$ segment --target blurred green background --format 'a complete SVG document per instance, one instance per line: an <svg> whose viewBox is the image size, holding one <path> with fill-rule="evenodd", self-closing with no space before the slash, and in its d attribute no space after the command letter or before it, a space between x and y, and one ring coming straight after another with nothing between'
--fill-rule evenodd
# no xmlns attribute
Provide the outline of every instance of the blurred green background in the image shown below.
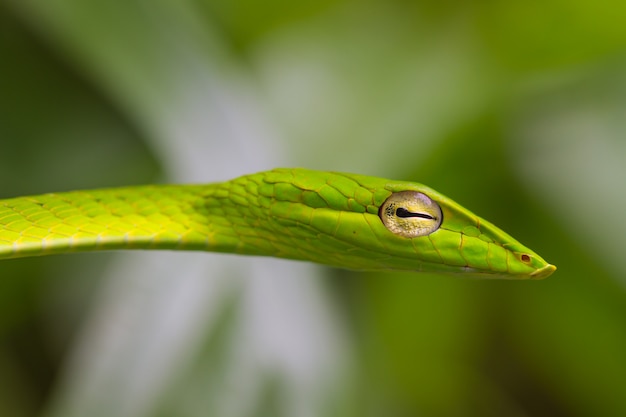
<svg viewBox="0 0 626 417"><path fill-rule="evenodd" d="M210 182L277 166L306 166L418 181L429 185L498 225L559 267L553 276L542 282L472 281L432 275L352 273L286 261L197 254L88 254L0 262L0 415L65 417L320 416L626 416L626 184L626 6L621 2L548 1L358 1L95 0L0 0L0 197L74 189L156 182Z"/></svg>

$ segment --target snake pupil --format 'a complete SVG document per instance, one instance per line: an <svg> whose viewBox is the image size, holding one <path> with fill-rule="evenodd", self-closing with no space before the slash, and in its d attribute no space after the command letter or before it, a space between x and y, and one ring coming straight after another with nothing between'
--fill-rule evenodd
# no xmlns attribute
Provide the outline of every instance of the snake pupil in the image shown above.
<svg viewBox="0 0 626 417"><path fill-rule="evenodd" d="M395 214L400 218L414 218L412 217L427 219L432 220L436 219L434 217L430 215L425 213L421 213L411 212L401 207L399 207L398 209L397 207Z"/></svg>

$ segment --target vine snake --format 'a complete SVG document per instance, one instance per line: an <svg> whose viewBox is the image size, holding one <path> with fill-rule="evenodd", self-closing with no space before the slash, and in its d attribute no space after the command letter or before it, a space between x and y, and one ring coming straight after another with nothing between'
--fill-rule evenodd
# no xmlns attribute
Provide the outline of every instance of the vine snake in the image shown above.
<svg viewBox="0 0 626 417"><path fill-rule="evenodd" d="M480 218L445 196L421 184L352 174L296 169L275 169L238 178L227 182L201 185L151 185L46 194L0 200L0 259L97 250L142 249L195 250L266 256L309 261L354 270L397 270L463 274L484 277L516 279L543 279L557 268L489 222Z"/></svg>

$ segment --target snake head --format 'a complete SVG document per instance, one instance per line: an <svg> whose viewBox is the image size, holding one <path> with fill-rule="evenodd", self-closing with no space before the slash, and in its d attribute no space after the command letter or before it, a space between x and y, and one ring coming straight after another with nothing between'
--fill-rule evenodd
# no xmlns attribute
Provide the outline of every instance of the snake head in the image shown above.
<svg viewBox="0 0 626 417"><path fill-rule="evenodd" d="M491 223L479 217L445 196L421 184L406 182L393 182L386 185L389 195L380 205L379 216L382 224L389 232L406 241L407 252L401 256L409 256L411 251L420 262L428 265L427 269L435 269L444 272L455 272L486 277L517 279L543 279L552 274L556 269L537 254Z"/></svg>

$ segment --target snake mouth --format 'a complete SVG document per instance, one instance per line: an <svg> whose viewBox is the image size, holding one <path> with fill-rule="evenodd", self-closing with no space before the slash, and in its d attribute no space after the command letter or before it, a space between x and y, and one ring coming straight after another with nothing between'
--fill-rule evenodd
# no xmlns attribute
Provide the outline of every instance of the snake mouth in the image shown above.
<svg viewBox="0 0 626 417"><path fill-rule="evenodd" d="M530 274L531 279L539 280L542 279L546 278L549 276L557 269L555 265L548 264L543 267L539 269L536 270Z"/></svg>

